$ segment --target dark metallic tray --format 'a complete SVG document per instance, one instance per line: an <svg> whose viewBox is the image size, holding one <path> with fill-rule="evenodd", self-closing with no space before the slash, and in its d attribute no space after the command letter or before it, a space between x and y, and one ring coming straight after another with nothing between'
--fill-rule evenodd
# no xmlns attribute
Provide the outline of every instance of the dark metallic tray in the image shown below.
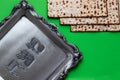
<svg viewBox="0 0 120 80"><path fill-rule="evenodd" d="M10 16L4 19L0 25L0 76L3 77L4 80L56 80L63 79L65 76L68 70L77 64L82 57L78 50L74 45L68 44L63 36L59 34L59 33L55 25L51 24L48 23L44 18L39 16L35 13L33 8L26 2L28 1L21 1L21 3L15 7L14 8Z"/></svg>

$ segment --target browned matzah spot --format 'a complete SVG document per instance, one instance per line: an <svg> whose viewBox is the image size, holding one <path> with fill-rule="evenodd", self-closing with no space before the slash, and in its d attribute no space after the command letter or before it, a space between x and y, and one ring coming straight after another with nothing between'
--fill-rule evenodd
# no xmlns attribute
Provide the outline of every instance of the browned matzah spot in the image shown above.
<svg viewBox="0 0 120 80"><path fill-rule="evenodd" d="M89 24L119 24L120 20L119 22L119 1L117 0L108 0L107 2L108 6L107 4L108 10L108 17L104 17L94 18L61 18L60 21L61 24L86 24L84 25Z"/></svg>
<svg viewBox="0 0 120 80"><path fill-rule="evenodd" d="M107 7L106 0L48 0L48 16L51 17L86 17L101 16L107 16Z"/></svg>

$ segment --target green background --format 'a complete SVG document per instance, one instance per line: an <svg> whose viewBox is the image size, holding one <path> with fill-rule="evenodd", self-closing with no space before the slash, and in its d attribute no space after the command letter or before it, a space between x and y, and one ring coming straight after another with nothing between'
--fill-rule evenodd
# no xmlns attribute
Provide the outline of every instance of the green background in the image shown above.
<svg viewBox="0 0 120 80"><path fill-rule="evenodd" d="M59 24L59 19L52 19L47 17L47 0L28 0L28 1L34 8L37 13L38 14L44 17L48 22L53 23L57 25L60 32L62 34L66 37L67 41L76 45L82 53L84 57L82 61L80 62L78 66L71 70L70 71L67 76L65 80L120 80L120 33L118 32L82 32L76 33L70 32L70 26L64 26ZM0 21L2 21L5 17L9 16L10 13L13 7L21 1L19 0L0 0Z"/></svg>

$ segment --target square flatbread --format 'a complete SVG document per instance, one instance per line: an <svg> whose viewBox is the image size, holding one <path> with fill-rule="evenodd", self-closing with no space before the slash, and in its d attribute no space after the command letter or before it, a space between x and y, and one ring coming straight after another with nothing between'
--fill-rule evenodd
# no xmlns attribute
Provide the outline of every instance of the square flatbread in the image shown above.
<svg viewBox="0 0 120 80"><path fill-rule="evenodd" d="M60 21L61 24L86 24L84 25L91 24L119 24L120 20L119 19L119 0L109 0L107 1L108 13L108 17L104 17L94 18L61 18Z"/></svg>
<svg viewBox="0 0 120 80"><path fill-rule="evenodd" d="M116 18L113 18L114 17L114 14L113 17L110 18L110 17L107 18L109 20L107 25L73 25L71 26L71 30L72 32L82 32L82 31L120 31L120 25L118 21L120 20L117 20L119 16L120 17L120 15L118 14L118 16ZM114 13L115 11L113 11L113 10L117 10L119 14L119 10L120 8L119 7L120 7L120 6L114 6L114 7L112 7L112 4L117 4L118 5L119 2L120 0L114 0L114 1L116 1L116 3L114 3L112 2L113 0L109 0L109 1L112 1L109 3L109 6L111 6L111 8L108 9L112 10L111 13L113 12ZM112 21L113 25L109 25ZM114 24L118 22L118 25ZM118 10L116 8L119 8ZM114 21L114 20L117 20L117 21ZM111 19L111 21L109 19ZM105 22L105 21L102 21ZM114 23L114 22L116 22ZM110 11L109 12L110 12ZM115 14L116 14L116 13ZM107 21L107 20L106 21ZM106 22L107 23L107 22Z"/></svg>
<svg viewBox="0 0 120 80"><path fill-rule="evenodd" d="M80 32L91 31L89 32L94 31L120 31L120 25L72 25L71 27L71 31L74 32Z"/></svg>
<svg viewBox="0 0 120 80"><path fill-rule="evenodd" d="M107 1L105 0L48 0L48 16L51 17L93 17L98 16L96 17L101 16L107 16Z"/></svg>
<svg viewBox="0 0 120 80"><path fill-rule="evenodd" d="M119 0L109 0L107 1L108 9L108 17L102 17L98 18L98 24L119 24L120 23L119 16Z"/></svg>
<svg viewBox="0 0 120 80"><path fill-rule="evenodd" d="M97 18L60 18L60 24L72 25L76 24L74 25L78 24L82 25L93 24L97 24Z"/></svg>
<svg viewBox="0 0 120 80"><path fill-rule="evenodd" d="M74 32L79 32L88 31L89 28L89 32L91 30L93 26L94 25L72 25L71 27L71 31ZM92 31L93 31L94 30L92 30Z"/></svg>

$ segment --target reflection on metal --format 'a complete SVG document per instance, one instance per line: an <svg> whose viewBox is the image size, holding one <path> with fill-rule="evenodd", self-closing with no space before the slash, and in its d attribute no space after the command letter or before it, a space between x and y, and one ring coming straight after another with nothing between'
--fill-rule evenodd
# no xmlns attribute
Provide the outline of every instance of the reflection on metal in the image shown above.
<svg viewBox="0 0 120 80"><path fill-rule="evenodd" d="M77 48L73 45L66 42L65 38L59 33L57 27L54 25L49 23L42 17L37 15L34 10L33 7L30 6L26 0L22 0L17 6L13 8L11 15L3 20L0 24L0 75L6 80L60 80L64 78L70 68L74 67L82 58L82 56L79 52Z"/></svg>
<svg viewBox="0 0 120 80"><path fill-rule="evenodd" d="M5 80L1 77L0 75L0 80Z"/></svg>

